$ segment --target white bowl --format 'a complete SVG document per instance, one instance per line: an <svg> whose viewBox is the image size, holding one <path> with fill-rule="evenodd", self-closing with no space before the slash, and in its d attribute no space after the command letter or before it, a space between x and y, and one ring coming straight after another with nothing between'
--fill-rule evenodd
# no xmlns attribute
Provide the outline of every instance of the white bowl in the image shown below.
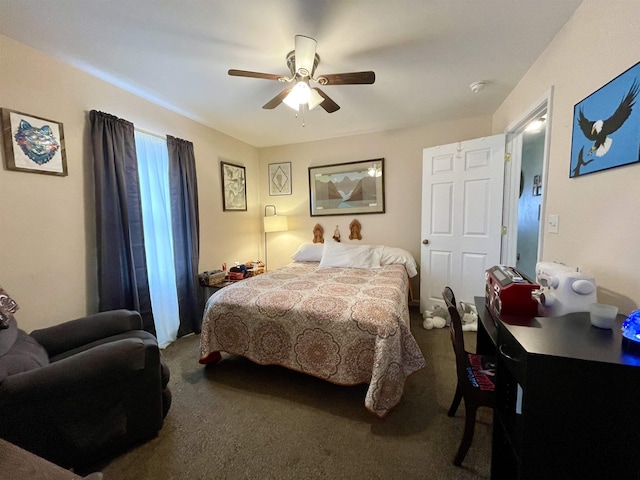
<svg viewBox="0 0 640 480"><path fill-rule="evenodd" d="M591 324L596 327L606 329L611 329L613 328L618 311L618 307L611 305L596 303L590 304L590 316Z"/></svg>

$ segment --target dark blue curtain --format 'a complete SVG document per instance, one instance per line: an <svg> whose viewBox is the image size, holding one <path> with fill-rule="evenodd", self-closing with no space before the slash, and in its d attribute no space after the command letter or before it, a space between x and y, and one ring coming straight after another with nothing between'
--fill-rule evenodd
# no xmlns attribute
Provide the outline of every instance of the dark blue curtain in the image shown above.
<svg viewBox="0 0 640 480"><path fill-rule="evenodd" d="M105 113L93 110L90 113L92 147L94 167L98 269L99 310L104 311L123 308L138 311L142 316L144 329L155 335L155 331L147 276L137 160L133 124L127 121Z"/></svg>
<svg viewBox="0 0 640 480"><path fill-rule="evenodd" d="M198 295L199 227L198 195L194 151L191 142L167 135L167 141L169 164L169 185L171 200L172 225L176 276L180 321L178 336L182 336L192 332L200 333L202 313L199 308Z"/></svg>

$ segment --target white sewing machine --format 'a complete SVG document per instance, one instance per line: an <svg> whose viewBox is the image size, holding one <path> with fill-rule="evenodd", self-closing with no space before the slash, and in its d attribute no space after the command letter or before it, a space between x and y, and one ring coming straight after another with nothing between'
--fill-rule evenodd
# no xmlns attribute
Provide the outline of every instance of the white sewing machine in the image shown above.
<svg viewBox="0 0 640 480"><path fill-rule="evenodd" d="M597 294L595 277L582 272L577 268L554 262L539 262L536 266L536 281L542 287L531 294L538 300L539 304L538 312L540 316L559 316L567 313L589 311L589 304L597 302Z"/></svg>

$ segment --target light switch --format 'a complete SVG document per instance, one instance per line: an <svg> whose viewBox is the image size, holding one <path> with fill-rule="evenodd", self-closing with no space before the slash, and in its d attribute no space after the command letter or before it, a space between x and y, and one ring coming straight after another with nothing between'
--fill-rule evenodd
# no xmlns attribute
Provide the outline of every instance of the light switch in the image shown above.
<svg viewBox="0 0 640 480"><path fill-rule="evenodd" d="M558 234L559 232L559 215L555 214L553 215L548 215L547 228L548 233Z"/></svg>

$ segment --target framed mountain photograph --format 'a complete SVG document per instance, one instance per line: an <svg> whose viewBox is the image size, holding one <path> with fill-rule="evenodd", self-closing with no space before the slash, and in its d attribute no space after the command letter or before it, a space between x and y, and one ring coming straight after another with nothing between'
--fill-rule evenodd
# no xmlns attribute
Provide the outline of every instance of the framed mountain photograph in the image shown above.
<svg viewBox="0 0 640 480"><path fill-rule="evenodd" d="M311 216L365 214L385 212L384 184L384 158L370 160L314 167L309 167L310 210Z"/></svg>

